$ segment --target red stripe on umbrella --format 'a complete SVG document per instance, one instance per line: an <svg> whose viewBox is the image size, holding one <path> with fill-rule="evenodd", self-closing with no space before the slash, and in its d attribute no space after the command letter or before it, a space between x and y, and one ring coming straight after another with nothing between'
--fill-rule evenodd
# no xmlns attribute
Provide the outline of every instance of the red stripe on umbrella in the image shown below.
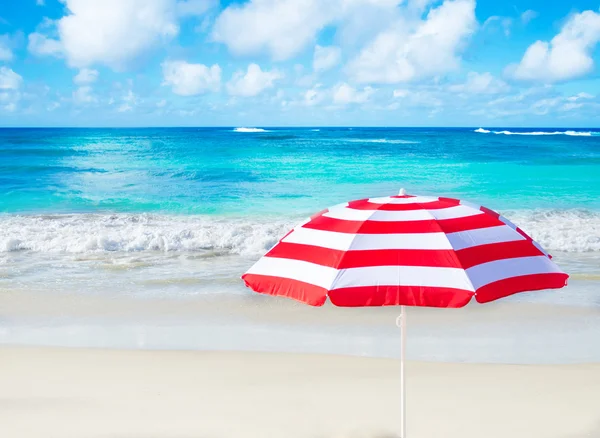
<svg viewBox="0 0 600 438"><path fill-rule="evenodd" d="M335 305L348 307L401 305L402 331L401 375L403 380L405 333L404 306L461 307L469 303L474 296L480 304L521 292L565 287L568 278L532 238L495 211L449 198L410 196L401 191L399 196L358 200L324 210L290 232L242 277L248 287L259 293L287 297L315 306L322 306L328 298ZM402 399L402 438L405 434L403 388Z"/></svg>

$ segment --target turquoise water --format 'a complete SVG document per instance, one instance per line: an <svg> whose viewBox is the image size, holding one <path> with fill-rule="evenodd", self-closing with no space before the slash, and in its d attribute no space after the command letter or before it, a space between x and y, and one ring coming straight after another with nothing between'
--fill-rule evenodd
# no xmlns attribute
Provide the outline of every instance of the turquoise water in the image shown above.
<svg viewBox="0 0 600 438"><path fill-rule="evenodd" d="M402 187L413 193L444 195L465 198L500 209L600 209L600 135L512 135L476 132L472 129L368 129L361 128L267 129L263 132L237 132L230 128L211 129L0 129L0 213L154 212L182 214L245 215L304 213L353 198L390 194ZM556 129L540 131L536 129L504 131L535 134L568 131Z"/></svg>
<svg viewBox="0 0 600 438"><path fill-rule="evenodd" d="M598 282L600 278L600 132L559 129L509 129L261 128L189 128L181 129L0 129L0 289L71 290L93 292L113 288L117 279L130 294L246 293L238 278L241 273L304 216L332 205L352 199L395 194L404 186L408 193L462 198L501 211L539 241L574 278L567 295L552 295L554 300L600 305Z"/></svg>

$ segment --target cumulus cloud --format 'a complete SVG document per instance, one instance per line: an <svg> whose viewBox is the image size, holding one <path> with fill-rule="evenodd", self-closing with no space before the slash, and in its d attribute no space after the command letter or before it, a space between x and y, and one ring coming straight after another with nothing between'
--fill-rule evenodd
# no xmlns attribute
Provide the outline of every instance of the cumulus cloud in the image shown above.
<svg viewBox="0 0 600 438"><path fill-rule="evenodd" d="M23 82L23 78L18 74L11 69L7 67L3 66L4 67L0 67L0 90L18 90Z"/></svg>
<svg viewBox="0 0 600 438"><path fill-rule="evenodd" d="M93 69L83 68L78 73L73 79L76 84L87 84L92 83L96 81L98 77L98 71Z"/></svg>
<svg viewBox="0 0 600 438"><path fill-rule="evenodd" d="M175 37L179 31L178 19L185 15L195 15L205 11L209 2L194 0L179 2L172 0L63 0L68 14L54 22L57 37L53 38L40 31L29 34L29 50L36 55L64 56L68 64L73 67L86 67L96 64L103 64L117 70L125 68L134 60L153 48L157 44Z"/></svg>
<svg viewBox="0 0 600 438"><path fill-rule="evenodd" d="M236 96L249 97L258 95L266 89L273 87L275 81L283 78L283 74L277 70L267 71L262 71L259 65L253 63L248 66L247 72L237 71L227 85L227 89L230 94Z"/></svg>
<svg viewBox="0 0 600 438"><path fill-rule="evenodd" d="M339 47L333 46L324 46L316 45L313 58L313 69L316 71L323 71L331 69L339 63L341 58L341 51Z"/></svg>
<svg viewBox="0 0 600 438"><path fill-rule="evenodd" d="M507 67L507 75L522 80L553 82L563 81L583 76L591 71L594 65L592 53L600 38L600 14L589 10L570 17L561 30L550 42L542 41L537 41L528 48L519 64Z"/></svg>
<svg viewBox="0 0 600 438"><path fill-rule="evenodd" d="M215 23L212 35L214 40L226 44L232 53L239 55L252 55L267 51L275 60L285 60L296 54L315 38L317 32L324 28L331 20L333 10L331 2L324 2L320 0L253 0L242 5L232 5L228 7L220 14Z"/></svg>
<svg viewBox="0 0 600 438"><path fill-rule="evenodd" d="M468 72L466 83L452 85L449 87L450 91L454 92L474 94L494 94L507 91L508 85L503 81L494 77L491 73L487 72L483 73L473 72Z"/></svg>
<svg viewBox="0 0 600 438"><path fill-rule="evenodd" d="M474 0L447 0L438 7L430 10L424 20L409 21L400 19L392 26L384 30L347 65L348 74L357 82L368 83L395 83L408 81L444 73L456 69L460 62L458 55L467 37L474 32L477 24L474 12L475 4Z"/></svg>
<svg viewBox="0 0 600 438"><path fill-rule="evenodd" d="M355 23L359 25L350 27L359 30L379 25L382 21L366 20L363 11L378 11L395 8L402 0L251 0L241 5L237 4L228 6L217 18L211 35L215 41L226 44L233 54L248 56L264 53L279 61L288 59L297 54L315 41L317 34L328 25Z"/></svg>
<svg viewBox="0 0 600 438"><path fill-rule="evenodd" d="M370 96L374 93L374 89L370 87L366 87L359 91L346 83L340 83L333 87L332 91L333 93L333 102L336 104L344 105L352 103L363 103L369 100Z"/></svg>
<svg viewBox="0 0 600 438"><path fill-rule="evenodd" d="M61 56L63 52L63 48L60 42L54 39L48 37L41 33L35 32L30 34L28 38L28 50L35 55L42 56Z"/></svg>
<svg viewBox="0 0 600 438"><path fill-rule="evenodd" d="M210 67L203 64L196 64L178 60L168 60L161 64L164 79L163 85L171 86L174 93L183 96L189 96L201 94L210 91L217 91L220 89L221 77L221 69L219 65L215 64Z"/></svg>

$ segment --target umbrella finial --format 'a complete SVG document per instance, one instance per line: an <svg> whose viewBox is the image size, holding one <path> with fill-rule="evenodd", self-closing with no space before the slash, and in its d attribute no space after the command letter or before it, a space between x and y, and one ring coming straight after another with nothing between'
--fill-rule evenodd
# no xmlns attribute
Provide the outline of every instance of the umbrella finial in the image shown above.
<svg viewBox="0 0 600 438"><path fill-rule="evenodd" d="M399 196L403 196L406 195L406 190L403 188L401 188L399 192Z"/></svg>

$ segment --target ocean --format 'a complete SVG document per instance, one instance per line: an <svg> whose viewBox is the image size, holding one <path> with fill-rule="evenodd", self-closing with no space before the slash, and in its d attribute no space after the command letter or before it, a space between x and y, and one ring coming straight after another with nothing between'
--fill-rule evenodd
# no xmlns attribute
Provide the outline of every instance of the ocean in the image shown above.
<svg viewBox="0 0 600 438"><path fill-rule="evenodd" d="M410 194L444 196L468 200L501 212L535 238L571 276L569 287L558 291L520 294L507 300L600 311L600 130L484 128L230 128L68 129L0 129L0 295L15 297L26 295L59 301L63 296L139 300L191 300L201 297L228 300L246 299L250 294L238 277L296 223L322 209L348 200L396 194L403 187ZM14 331L5 331L0 340L18 342Z"/></svg>

